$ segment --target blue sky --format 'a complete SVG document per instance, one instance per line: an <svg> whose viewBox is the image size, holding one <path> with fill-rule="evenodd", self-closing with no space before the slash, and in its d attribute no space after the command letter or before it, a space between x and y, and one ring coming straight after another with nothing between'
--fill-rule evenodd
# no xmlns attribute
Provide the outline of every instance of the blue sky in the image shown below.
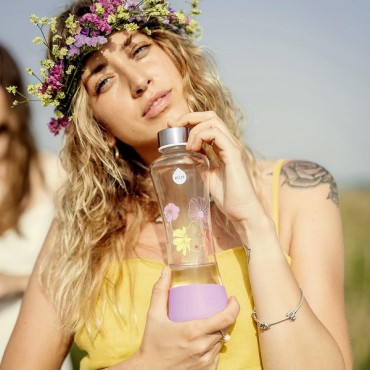
<svg viewBox="0 0 370 370"><path fill-rule="evenodd" d="M370 0L305 0L268 1L264 0L203 0L200 5L203 11L200 20L204 30L201 42L212 50L220 69L220 74L226 85L233 91L247 118L247 127L244 134L245 141L260 155L267 158L290 158L316 161L331 171L340 185L345 186L357 183L370 183ZM43 55L41 48L33 45L31 40L38 35L37 30L27 19L30 14L53 16L65 7L66 0L17 0L3 5L0 17L0 42L11 48L17 57L20 65L38 69L38 61ZM49 134L45 126L52 111L33 104L34 126L41 148L57 151L61 142ZM184 1L175 0L170 3L176 8L183 8Z"/></svg>

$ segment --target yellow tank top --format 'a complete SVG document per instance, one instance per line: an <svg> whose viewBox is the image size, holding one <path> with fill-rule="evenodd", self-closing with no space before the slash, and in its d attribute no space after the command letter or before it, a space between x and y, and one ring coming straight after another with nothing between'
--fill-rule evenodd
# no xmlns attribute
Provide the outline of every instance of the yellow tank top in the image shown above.
<svg viewBox="0 0 370 370"><path fill-rule="evenodd" d="M107 304L103 311L104 312L101 330L93 341L89 339L85 327L75 334L75 342L81 349L86 351L87 355L81 360L80 370L94 370L108 367L132 356L139 348L142 338L146 322L146 315L148 310L153 285L158 279L164 264L158 261L142 259L129 259L120 262L123 271L129 270L134 278L134 290L130 292L130 285L128 279L124 279L118 287L123 311L127 320L118 317L114 312L112 305ZM236 323L229 331L231 338L230 342L226 343L222 349L220 355L218 370L253 370L262 369L259 351L257 330L251 317L254 305L248 275L248 265L246 255L243 247L238 247L217 253L216 257L223 283L229 296L234 295L237 299L241 308ZM274 169L273 178L273 216L276 227L278 224L278 197L279 177L282 161L278 161ZM106 279L118 272L118 263L110 266ZM131 312L133 307L136 312Z"/></svg>

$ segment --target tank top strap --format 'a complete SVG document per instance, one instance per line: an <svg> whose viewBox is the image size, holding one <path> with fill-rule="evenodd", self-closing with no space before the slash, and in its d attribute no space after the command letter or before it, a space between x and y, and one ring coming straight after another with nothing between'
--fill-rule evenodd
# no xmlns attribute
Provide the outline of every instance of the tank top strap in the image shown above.
<svg viewBox="0 0 370 370"><path fill-rule="evenodd" d="M272 182L272 216L275 226L278 237L279 237L279 189L280 181L279 183L280 177L281 169L285 159L281 159L277 161L276 162L273 169Z"/></svg>

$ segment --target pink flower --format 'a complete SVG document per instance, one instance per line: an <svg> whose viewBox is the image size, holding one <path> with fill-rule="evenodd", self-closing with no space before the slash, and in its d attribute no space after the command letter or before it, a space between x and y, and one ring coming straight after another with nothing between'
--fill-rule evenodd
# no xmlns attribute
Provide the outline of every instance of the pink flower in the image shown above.
<svg viewBox="0 0 370 370"><path fill-rule="evenodd" d="M175 221L178 217L179 212L180 208L175 205L176 204L170 203L166 205L164 209L164 214L167 221L168 222L170 222Z"/></svg>
<svg viewBox="0 0 370 370"><path fill-rule="evenodd" d="M47 80L43 82L41 87L39 90L40 93L47 93L49 87L52 92L53 92L61 90L63 88L63 84L61 82L63 76L64 70L62 64L56 64L49 70Z"/></svg>
<svg viewBox="0 0 370 370"><path fill-rule="evenodd" d="M208 215L209 211L208 202L203 198L199 197L197 198L192 198L189 203L188 214L190 220L201 225L201 226L206 227L207 225Z"/></svg>
<svg viewBox="0 0 370 370"><path fill-rule="evenodd" d="M58 119L52 118L51 120L48 124L48 129L49 127L50 132L54 134L54 136L57 136L62 129L67 127L68 126L70 122L68 118L64 117L62 118L56 118Z"/></svg>

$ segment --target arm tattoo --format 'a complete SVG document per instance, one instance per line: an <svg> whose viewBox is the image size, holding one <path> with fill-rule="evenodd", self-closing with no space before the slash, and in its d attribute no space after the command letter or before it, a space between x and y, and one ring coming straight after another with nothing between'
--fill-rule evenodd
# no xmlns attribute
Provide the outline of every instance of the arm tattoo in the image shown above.
<svg viewBox="0 0 370 370"><path fill-rule="evenodd" d="M337 186L333 177L326 169L319 165L315 163L307 161L288 161L282 168L282 172L281 172L284 177L284 181L282 185L287 184L292 187L305 188L310 187L314 187L321 184L329 184L330 188L329 193L326 199L330 199L337 205L339 204L338 191Z"/></svg>

